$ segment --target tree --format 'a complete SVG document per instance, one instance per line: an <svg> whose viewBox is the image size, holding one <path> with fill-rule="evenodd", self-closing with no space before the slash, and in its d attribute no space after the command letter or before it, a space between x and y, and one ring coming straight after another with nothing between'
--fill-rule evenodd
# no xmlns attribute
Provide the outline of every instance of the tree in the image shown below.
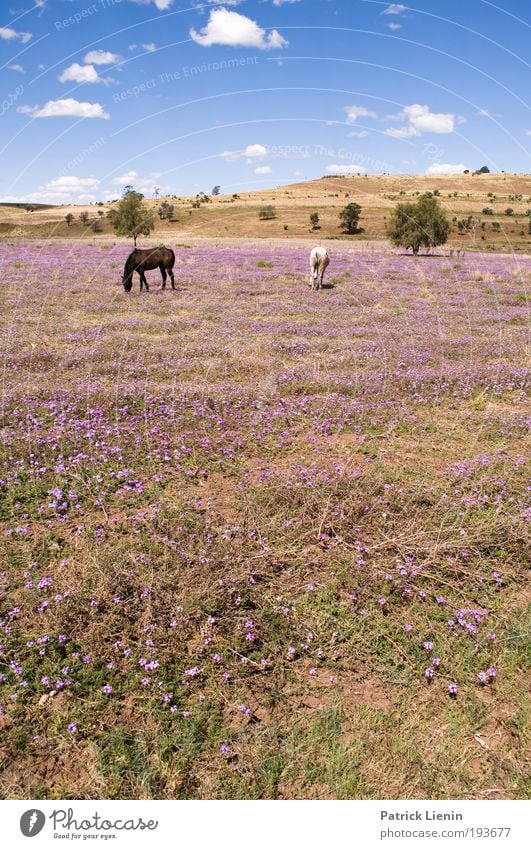
<svg viewBox="0 0 531 849"><path fill-rule="evenodd" d="M89 215L87 211L83 210L79 215L79 218L82 223L86 225L87 224L89 219Z"/></svg>
<svg viewBox="0 0 531 849"><path fill-rule="evenodd" d="M317 212L313 212L310 216L310 222L312 230L315 230L319 228L319 215Z"/></svg>
<svg viewBox="0 0 531 849"><path fill-rule="evenodd" d="M393 211L388 227L388 236L393 245L412 249L414 254L417 255L421 246L429 248L444 244L448 238L451 226L439 202L436 198L424 195L415 203L398 204Z"/></svg>
<svg viewBox="0 0 531 849"><path fill-rule="evenodd" d="M137 237L141 235L148 236L154 228L155 221L153 212L142 204L143 195L137 192L131 187L127 187L116 208L109 211L108 217L117 236L133 237L135 248L137 243Z"/></svg>
<svg viewBox="0 0 531 849"><path fill-rule="evenodd" d="M490 169L485 165L484 165L475 172L476 175L490 173Z"/></svg>
<svg viewBox="0 0 531 849"><path fill-rule="evenodd" d="M494 211L492 208L488 207L484 207L481 212L485 215L494 215Z"/></svg>
<svg viewBox="0 0 531 849"><path fill-rule="evenodd" d="M219 185L215 185L210 193L214 196L219 196L221 188Z"/></svg>
<svg viewBox="0 0 531 849"><path fill-rule="evenodd" d="M506 216L510 216L514 215L514 211L511 207L505 209L505 214Z"/></svg>
<svg viewBox="0 0 531 849"><path fill-rule="evenodd" d="M70 212L65 216L65 220L68 226L69 228L74 219L74 215Z"/></svg>
<svg viewBox="0 0 531 849"><path fill-rule="evenodd" d="M360 205L356 203L349 203L342 211L339 216L342 227L349 234L354 234L359 231L358 224L362 209Z"/></svg>

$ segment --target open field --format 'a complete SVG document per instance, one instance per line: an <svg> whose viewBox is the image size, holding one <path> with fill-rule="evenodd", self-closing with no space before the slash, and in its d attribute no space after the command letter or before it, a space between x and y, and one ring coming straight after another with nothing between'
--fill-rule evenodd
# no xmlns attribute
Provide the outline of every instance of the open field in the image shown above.
<svg viewBox="0 0 531 849"><path fill-rule="evenodd" d="M363 208L360 224L362 232L349 238L355 243L385 239L388 215L398 202L416 200L419 193L434 191L451 219L478 218L476 231L459 233L457 221L453 221L449 245L470 250L498 250L516 252L529 250L530 240L526 211L531 208L531 175L502 174L426 176L350 176L332 177L240 194L223 194L193 209L194 197L169 197L175 209L173 221L158 221L152 238L159 238L169 244L197 237L224 237L262 239L316 238L325 240L345 238L339 224L339 213L349 202L358 202ZM0 237L74 238L93 237L90 225L97 220L103 237L112 235L110 224L104 214L111 204L85 206L67 206L39 209L29 213L22 208L0 205ZM260 206L275 205L276 219L261 221L258 216ZM316 211L320 214L320 229L310 237L310 214ZM82 210L89 214L89 227L78 219ZM69 227L63 218L69 211L74 217L74 221ZM157 209L161 202L147 199L147 205ZM491 209L493 214L482 214L483 209ZM504 214L508 208L514 210L511 216Z"/></svg>
<svg viewBox="0 0 531 849"><path fill-rule="evenodd" d="M364 252L338 241L328 274L329 289L313 293L307 286L307 248L264 244L178 247L177 292L159 290L158 272L148 274L151 292L124 294L119 279L128 247L73 241L0 245L2 346L2 430L0 479L1 611L1 794L10 798L524 798L528 792L529 699L526 654L529 644L529 589L527 570L526 378L531 257L474 253L460 262L441 256L410 258L390 251Z"/></svg>

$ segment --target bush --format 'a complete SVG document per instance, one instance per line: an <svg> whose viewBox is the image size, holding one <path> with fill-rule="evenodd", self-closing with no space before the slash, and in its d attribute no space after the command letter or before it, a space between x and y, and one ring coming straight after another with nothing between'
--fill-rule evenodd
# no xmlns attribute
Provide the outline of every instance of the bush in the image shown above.
<svg viewBox="0 0 531 849"><path fill-rule="evenodd" d="M482 209L482 214L487 215L492 215L494 214L494 210L493 209L489 207L486 207Z"/></svg>
<svg viewBox="0 0 531 849"><path fill-rule="evenodd" d="M507 216L511 216L514 215L514 209L510 208L505 209L505 213L503 213Z"/></svg>
<svg viewBox="0 0 531 849"><path fill-rule="evenodd" d="M276 218L276 212L275 207L271 205L267 205L260 208L258 215L260 220L270 220Z"/></svg>
<svg viewBox="0 0 531 849"><path fill-rule="evenodd" d="M310 216L310 222L312 230L315 230L319 228L319 215L317 212L313 212Z"/></svg>

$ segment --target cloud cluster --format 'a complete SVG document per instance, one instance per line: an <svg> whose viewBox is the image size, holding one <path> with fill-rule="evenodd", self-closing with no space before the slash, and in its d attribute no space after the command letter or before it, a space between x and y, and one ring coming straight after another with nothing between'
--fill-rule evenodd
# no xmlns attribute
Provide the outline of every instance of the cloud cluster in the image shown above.
<svg viewBox="0 0 531 849"><path fill-rule="evenodd" d="M390 4L387 8L383 10L380 14L384 16L391 15L400 15L404 14L407 10L406 6L402 4Z"/></svg>
<svg viewBox="0 0 531 849"><path fill-rule="evenodd" d="M13 40L20 40L24 45L32 38L32 34L27 32L20 32L10 27L0 27L0 39L8 41Z"/></svg>
<svg viewBox="0 0 531 849"><path fill-rule="evenodd" d="M94 66L97 65L107 65L116 64L122 60L120 56L109 51L97 50L87 52L84 58L84 64L74 63L68 67L60 74L58 78L60 82L76 82L80 84L88 84L101 83L108 84L113 81L111 77L102 78Z"/></svg>
<svg viewBox="0 0 531 849"><path fill-rule="evenodd" d="M462 174L466 170L466 166L462 163L456 164L443 164L435 163L427 167L426 174L431 175L460 174Z"/></svg>
<svg viewBox="0 0 531 849"><path fill-rule="evenodd" d="M237 151L226 151L221 154L221 157L229 161L234 161L242 158L246 158L247 164L252 164L264 158L268 155L268 150L263 144L249 144L245 149Z"/></svg>
<svg viewBox="0 0 531 849"><path fill-rule="evenodd" d="M91 118L107 119L110 117L99 103L80 102L73 98L65 98L67 99L50 100L43 106L22 106L17 108L17 112L30 115L35 118L68 117Z"/></svg>
<svg viewBox="0 0 531 849"><path fill-rule="evenodd" d="M413 104L405 107L397 117L401 120L407 121L407 126L398 128L388 128L385 132L385 134L394 138L403 139L421 135L425 133L446 134L454 132L456 121L456 116L451 113L432 113L427 105Z"/></svg>
<svg viewBox="0 0 531 849"><path fill-rule="evenodd" d="M366 107L353 105L345 107L345 111L347 114L347 123L354 123L358 117L366 117L377 118L376 113L369 111Z"/></svg>
<svg viewBox="0 0 531 849"><path fill-rule="evenodd" d="M248 47L264 50L285 47L288 43L275 28L268 32L251 19L238 13L222 7L211 10L208 22L204 28L198 32L193 27L190 31L190 36L199 45L205 47L216 45Z"/></svg>

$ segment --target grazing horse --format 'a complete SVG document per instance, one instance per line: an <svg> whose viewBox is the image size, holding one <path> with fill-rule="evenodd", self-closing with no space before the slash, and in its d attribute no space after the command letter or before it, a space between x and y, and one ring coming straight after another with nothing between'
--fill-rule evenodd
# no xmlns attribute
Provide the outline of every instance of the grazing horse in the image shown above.
<svg viewBox="0 0 531 849"><path fill-rule="evenodd" d="M319 246L311 250L310 259L310 284L312 289L317 290L321 288L323 284L324 273L330 262L329 255L325 247Z"/></svg>
<svg viewBox="0 0 531 849"><path fill-rule="evenodd" d="M165 289L167 276L166 272L168 272L171 280L172 289L175 289L173 269L175 262L175 255L173 250L161 247L146 249L134 249L126 260L122 281L125 291L130 293L133 283L133 275L136 270L140 278L140 291L145 286L147 292L149 288L145 275L145 271L159 268L162 276L162 289Z"/></svg>

